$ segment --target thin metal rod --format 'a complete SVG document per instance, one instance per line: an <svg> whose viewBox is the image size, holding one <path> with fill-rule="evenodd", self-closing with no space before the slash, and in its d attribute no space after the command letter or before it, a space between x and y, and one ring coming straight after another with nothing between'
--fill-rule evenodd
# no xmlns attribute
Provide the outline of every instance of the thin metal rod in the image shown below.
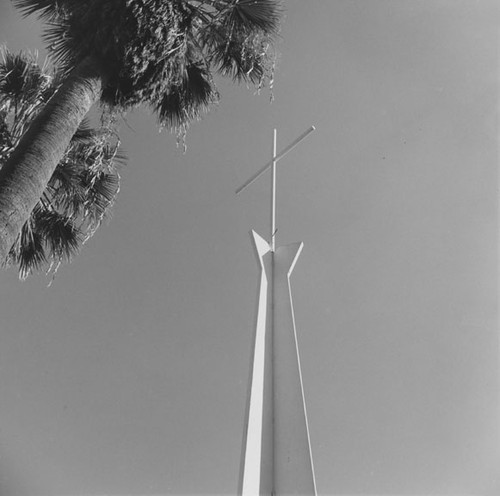
<svg viewBox="0 0 500 496"><path fill-rule="evenodd" d="M274 252L275 250L275 238L277 229L276 226L276 167L277 161L276 157L277 141L277 131L275 127L273 134L272 174L271 185L271 247L271 251Z"/></svg>
<svg viewBox="0 0 500 496"><path fill-rule="evenodd" d="M277 162L287 154L294 148L306 137L316 129L312 125L309 129L302 134L293 142L281 151L277 156L275 153L273 159L265 164L262 168L234 192L237 194L241 193L244 189L250 185L272 166L274 162Z"/></svg>

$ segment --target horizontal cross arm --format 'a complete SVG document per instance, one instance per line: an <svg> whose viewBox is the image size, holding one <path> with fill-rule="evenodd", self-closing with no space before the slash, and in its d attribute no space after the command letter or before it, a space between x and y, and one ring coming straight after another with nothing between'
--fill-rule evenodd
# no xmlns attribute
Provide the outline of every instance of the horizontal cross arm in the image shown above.
<svg viewBox="0 0 500 496"><path fill-rule="evenodd" d="M282 158L296 146L301 141L312 132L316 129L313 125L303 133L293 142L285 148L268 162L258 171L249 179L241 186L234 192L237 194L241 193L244 189L250 185L272 166L273 163L278 161Z"/></svg>

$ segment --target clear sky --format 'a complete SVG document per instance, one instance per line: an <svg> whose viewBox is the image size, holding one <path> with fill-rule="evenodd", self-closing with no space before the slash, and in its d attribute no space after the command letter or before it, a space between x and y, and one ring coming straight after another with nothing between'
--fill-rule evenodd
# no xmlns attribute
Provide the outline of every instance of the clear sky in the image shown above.
<svg viewBox="0 0 500 496"><path fill-rule="evenodd" d="M499 42L500 10L497 0L287 0L272 105L268 93L221 83L222 103L189 131L185 155L175 144L175 136L157 130L155 119L145 109L132 113L122 127L122 140L129 157L113 216L72 263L61 268L49 289L44 275L20 283L14 269L0 274L0 490L1 496L236 494L258 279L257 265L248 233L252 227L267 237L269 220L269 183L265 177L237 198L233 191L270 158L273 127L278 128L278 149L286 145L313 123L318 130L278 165L278 245L301 240L306 244L293 273L292 283L318 492L323 495L499 495L500 479L498 294L498 182ZM41 47L38 20L21 20L6 0L0 0L0 41L13 49Z"/></svg>

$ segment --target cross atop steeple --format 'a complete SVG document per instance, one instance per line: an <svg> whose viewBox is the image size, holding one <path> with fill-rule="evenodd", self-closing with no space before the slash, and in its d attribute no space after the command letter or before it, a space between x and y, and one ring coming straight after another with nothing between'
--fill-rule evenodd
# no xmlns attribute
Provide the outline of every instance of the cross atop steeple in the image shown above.
<svg viewBox="0 0 500 496"><path fill-rule="evenodd" d="M236 190L236 194L240 193L249 186L270 168L272 172L271 179L271 227L270 229L271 251L275 252L275 240L277 228L276 225L276 168L277 162L287 154L312 132L316 129L313 125L309 128L278 154L276 153L277 147L277 130L274 128L273 137L273 152L272 159L268 162L258 171L241 186Z"/></svg>

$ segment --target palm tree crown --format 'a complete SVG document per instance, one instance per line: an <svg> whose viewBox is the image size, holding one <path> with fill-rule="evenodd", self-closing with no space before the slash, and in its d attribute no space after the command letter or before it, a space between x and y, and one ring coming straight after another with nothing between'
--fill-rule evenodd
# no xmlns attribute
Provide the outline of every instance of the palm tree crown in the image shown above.
<svg viewBox="0 0 500 496"><path fill-rule="evenodd" d="M213 76L218 73L238 81L247 81L261 86L272 77L274 56L272 50L274 38L278 32L281 13L279 0L13 0L26 14L37 13L48 22L46 37L52 54L61 65L63 79L57 90L35 117L0 170L0 261L4 261L12 245L43 195L82 121L94 104L101 101L112 111L122 111L140 104L148 104L157 114L161 125L173 128L182 134L191 120L196 118L219 98Z"/></svg>
<svg viewBox="0 0 500 496"><path fill-rule="evenodd" d="M75 134L62 159L57 166L42 196L32 211L10 251L10 261L18 264L20 277L24 278L34 271L46 265L58 264L63 260L69 260L78 250L82 243L94 233L113 202L118 192L118 174L115 167L122 157L118 149L118 143L113 142L110 129L92 129L85 121ZM6 161L33 119L58 87L59 79L47 66L39 67L35 56L28 53L13 54L4 48L2 52L3 59L0 63L0 169Z"/></svg>
<svg viewBox="0 0 500 496"><path fill-rule="evenodd" d="M239 81L249 81L260 86L271 75L273 66L272 41L278 31L281 11L280 4L274 0L93 0L13 0L26 14L37 13L49 22L46 38L51 52L68 72L88 56L100 64L105 76L101 100L105 103L125 109L141 103L148 103L158 115L161 124L172 127L185 125L216 101L218 96L212 74L216 72Z"/></svg>

